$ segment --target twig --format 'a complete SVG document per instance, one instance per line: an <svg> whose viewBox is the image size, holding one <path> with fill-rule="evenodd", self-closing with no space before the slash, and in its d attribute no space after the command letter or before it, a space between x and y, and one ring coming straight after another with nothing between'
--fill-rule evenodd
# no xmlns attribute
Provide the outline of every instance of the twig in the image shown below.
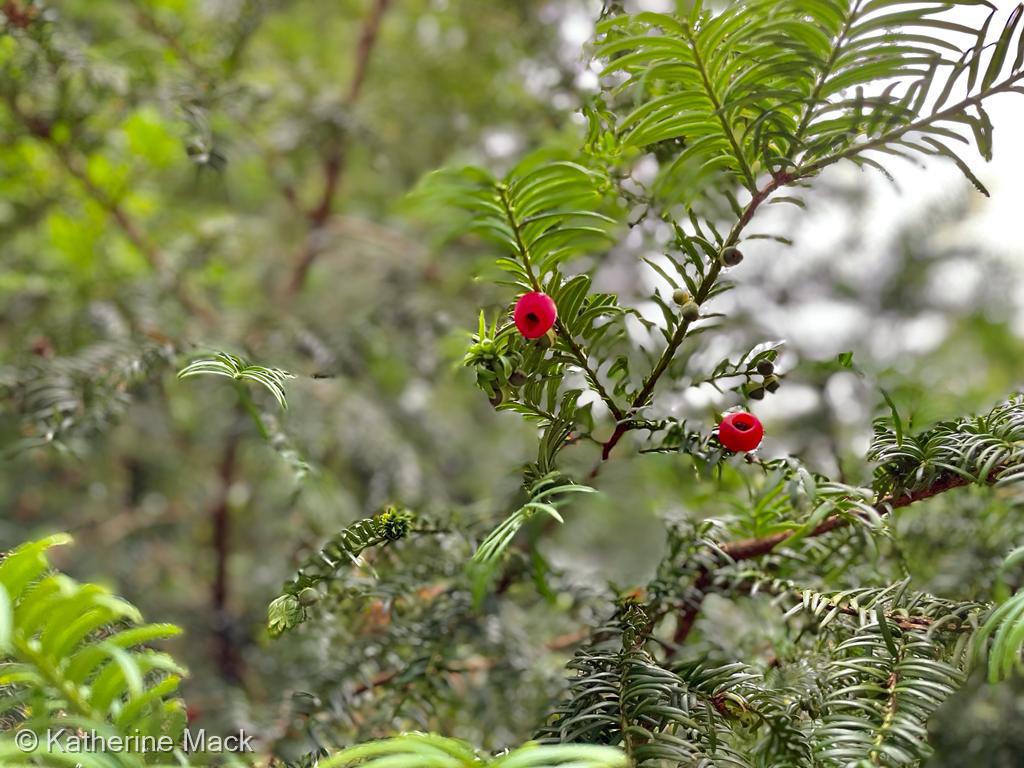
<svg viewBox="0 0 1024 768"><path fill-rule="evenodd" d="M51 121L35 115L27 114L21 109L12 93L5 93L6 101L11 112L33 137L47 145L65 169L81 186L88 196L102 208L119 228L126 238L145 259L152 269L159 274L165 272L166 260L158 247L148 239L136 222L121 205L93 182L86 171L81 168L76 158L62 145L53 140ZM192 296L178 278L173 276L173 288L177 299L185 309L210 325L216 319L213 311Z"/></svg>
<svg viewBox="0 0 1024 768"><path fill-rule="evenodd" d="M588 381L605 403L616 420L620 421L625 417L620 408L601 383L596 372L590 366L588 356L575 340L560 318L556 318L555 324L560 338L564 340L569 347L578 365L584 372ZM541 292L543 287L533 269L530 252L523 237L522 225L516 217L506 189L502 186L499 191L499 197L514 235L516 247L522 257L524 270L534 291Z"/></svg>
<svg viewBox="0 0 1024 768"><path fill-rule="evenodd" d="M1024 77L1023 71L982 92L969 97L956 104L889 131L868 141L852 145L838 152L804 164L787 172L776 173L765 187L755 193L722 246L720 252L737 244L741 234L763 202L780 187L817 174L826 167L869 150L877 149L899 139L908 133L920 130L934 123L949 119L995 94L1012 91ZM681 321L663 354L628 409L629 417L648 403L657 382L668 367L690 326L689 322ZM598 475L603 464L624 435L632 429L632 421L620 419L610 438L604 443L601 459L590 473L591 480ZM704 277L695 300L699 305L706 299L718 278L721 267L717 262Z"/></svg>
<svg viewBox="0 0 1024 768"><path fill-rule="evenodd" d="M692 323L685 319L681 319L672 338L653 369L630 404L627 413L631 415L648 404L658 381L668 368L677 350L685 338ZM759 207L779 188L795 180L795 176L788 173L778 173L773 176L770 182L754 194L720 248L719 257L727 249L737 244L744 229L749 224ZM624 435L633 428L634 422L628 419L620 419L613 433L603 445L601 459L590 473L591 480L599 474L603 462L607 461L615 447ZM721 272L721 262L718 258L705 275L694 299L698 305L706 301Z"/></svg>
<svg viewBox="0 0 1024 768"><path fill-rule="evenodd" d="M160 24L156 17L149 14L147 8L137 0L132 0L135 7L134 19L140 28L162 41L173 54L189 69L193 76L203 79L209 79L209 73L194 59L189 51L173 33Z"/></svg>
<svg viewBox="0 0 1024 768"><path fill-rule="evenodd" d="M309 272L321 251L317 236L329 218L338 189L342 180L347 158L348 133L344 132L331 142L323 161L324 185L318 202L307 215L309 227L302 249L295 263L287 289L288 296L293 297L303 288ZM356 50L353 74L343 101L344 107L350 107L358 101L367 75L370 58L377 41L382 20L392 0L372 0L372 5L363 22Z"/></svg>
<svg viewBox="0 0 1024 768"><path fill-rule="evenodd" d="M132 245L142 254L153 270L159 274L166 273L166 260L157 246L144 235L142 230L121 205L111 198L91 180L86 172L79 168L73 157L58 145L50 143L55 152L70 175L76 179L91 198L109 215ZM208 324L212 324L216 318L211 309L194 298L177 276L173 276L173 290L178 300L185 309Z"/></svg>
<svg viewBox="0 0 1024 768"><path fill-rule="evenodd" d="M874 505L874 511L880 516L886 516L896 509L908 506L918 501L930 498L952 489L968 485L969 481L959 474L940 478L930 486L911 492L883 498ZM793 532L782 532L765 537L739 540L723 544L720 549L729 559L727 564L758 558L771 552L792 536ZM693 587L696 597L679 615L674 637L677 646L685 641L693 627L707 591L713 580L713 571L705 566L699 569ZM850 518L833 514L807 534L806 538L818 537L851 524ZM986 485L996 482L1000 469L995 469L985 480Z"/></svg>
<svg viewBox="0 0 1024 768"><path fill-rule="evenodd" d="M228 437L218 471L220 488L217 499L210 512L213 529L213 544L215 559L215 574L211 589L211 599L218 664L222 676L225 680L236 681L241 678L241 660L233 638L234 618L229 614L228 599L230 590L228 567L231 551L230 491L235 479L237 468L237 455L239 443L239 432L233 431Z"/></svg>

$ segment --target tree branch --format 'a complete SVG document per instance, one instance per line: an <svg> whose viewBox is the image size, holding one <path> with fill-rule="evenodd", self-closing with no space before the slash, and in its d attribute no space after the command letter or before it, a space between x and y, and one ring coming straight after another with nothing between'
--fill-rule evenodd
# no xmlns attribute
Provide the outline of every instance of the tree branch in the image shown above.
<svg viewBox="0 0 1024 768"><path fill-rule="evenodd" d="M578 365L584 372L588 381L607 406L615 419L620 422L625 416L618 405L600 382L595 371L590 367L588 355L572 337L561 318L556 317L555 326L559 336L569 347ZM527 276L534 291L542 292L542 285L533 270L531 256L522 235L522 228L516 216L504 186L499 186L499 197L515 239L515 243L522 259Z"/></svg>
<svg viewBox="0 0 1024 768"><path fill-rule="evenodd" d="M347 160L348 136L346 131L332 141L323 160L324 185L318 202L307 215L309 227L302 249L295 263L287 289L288 296L293 297L300 292L315 261L322 251L316 236L330 216L336 194L341 183ZM351 107L359 100L368 71L369 62L378 38L381 22L392 0L372 0L372 4L363 22L356 48L353 74L343 101L343 107Z"/></svg>
<svg viewBox="0 0 1024 768"><path fill-rule="evenodd" d="M590 473L591 480L598 475L603 462L607 460L623 436L634 427L628 417L649 403L657 383L668 368L676 352L686 336L692 323L682 318L671 340L629 406L626 419L620 419L610 438L603 444L601 460ZM743 231L750 222L760 206L779 188L795 180L795 175L783 172L774 175L769 183L755 193L721 246L719 257L727 249L737 244ZM705 275L694 299L698 305L706 301L719 277L721 270L721 262L718 258Z"/></svg>
<svg viewBox="0 0 1024 768"><path fill-rule="evenodd" d="M888 496L875 503L874 510L880 516L886 516L896 509L908 506L916 502L936 496L952 489L969 485L969 480L960 475L950 475L941 477L927 487L895 496ZM719 548L730 559L724 565L757 558L768 554L793 536L793 532L781 532L767 537L738 540L724 544ZM713 581L713 569L701 566L693 586L696 596L693 602L685 608L679 616L673 640L679 645L685 641L693 627L708 589ZM805 538L814 538L851 525L852 520L847 517L832 515L807 534ZM996 481L1001 470L996 468L984 480L985 484L991 484Z"/></svg>
<svg viewBox="0 0 1024 768"><path fill-rule="evenodd" d="M746 187L752 194L756 194L756 178L748 162L736 137L723 104L712 81L691 28L688 26L683 30L694 56L695 67L699 74L707 97L713 108L712 114L716 115L732 150Z"/></svg>
<svg viewBox="0 0 1024 768"><path fill-rule="evenodd" d="M66 147L53 140L51 121L44 118L24 112L19 106L13 92L5 94L7 104L12 114L25 128L31 136L48 146L70 176L76 180L88 196L107 213L133 247L142 255L152 269L159 274L166 273L166 260L160 250L143 232L136 222L118 202L112 198L93 181ZM195 298L191 294L176 276L172 276L174 292L182 307L208 324L212 324L216 318L211 309Z"/></svg>
<svg viewBox="0 0 1024 768"><path fill-rule="evenodd" d="M826 167L898 140L907 134L951 118L995 94L1013 91L1024 76L1022 71L991 87L956 104L889 131L871 140L850 146L838 152L800 166L789 172L777 173L765 187L755 192L720 250L737 245L741 234L763 202L781 186L815 175ZM679 346L685 338L691 324L685 320L680 322L673 337L628 409L625 419L620 419L613 433L603 446L601 459L590 473L591 480L598 475L602 466L623 436L634 427L629 417L638 409L648 404L657 383L669 366ZM705 300L718 279L721 268L717 262L704 277L695 300L699 304Z"/></svg>
<svg viewBox="0 0 1024 768"><path fill-rule="evenodd" d="M975 106L994 95L1019 90L1016 85L1024 79L1024 69L1004 81L946 108L899 127L894 128L873 139L857 144L799 167L797 174L800 177L810 176L843 159L848 159L867 151L878 149L901 138L907 134L924 129L933 124L951 119L971 106Z"/></svg>
<svg viewBox="0 0 1024 768"><path fill-rule="evenodd" d="M166 261L161 251L143 232L137 224L118 202L112 199L90 179L87 173L80 168L74 160L61 146L50 143L55 152L70 175L75 178L90 197L109 215L132 245L142 254L153 270L159 274L166 273ZM173 279L173 291L183 308L207 324L215 323L216 318L212 310L193 296L175 274Z"/></svg>
<svg viewBox="0 0 1024 768"><path fill-rule="evenodd" d="M228 567L231 551L231 523L230 492L237 473L237 457L240 439L238 430L233 430L227 439L218 470L220 487L216 501L210 511L211 522L213 526L213 544L215 559L214 579L211 586L211 605L214 623L213 628L218 666L222 677L226 680L234 682L241 678L241 656L234 640L234 619L229 610L229 574Z"/></svg>
<svg viewBox="0 0 1024 768"><path fill-rule="evenodd" d="M192 75L198 79L209 80L209 72L194 59L189 51L173 33L164 27L145 5L137 0L132 0L135 22L140 28L160 40L190 71Z"/></svg>

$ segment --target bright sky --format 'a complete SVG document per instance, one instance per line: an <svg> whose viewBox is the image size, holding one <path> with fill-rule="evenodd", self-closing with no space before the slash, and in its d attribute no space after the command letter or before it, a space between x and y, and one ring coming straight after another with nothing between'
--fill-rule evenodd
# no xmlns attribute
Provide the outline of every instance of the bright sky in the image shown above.
<svg viewBox="0 0 1024 768"><path fill-rule="evenodd" d="M1015 267L1024 285L1024 240L1018 233L1024 209L1024 139L1024 95L1004 94L991 99L986 106L995 127L994 160L988 164L973 150L963 147L963 156L992 194L989 200L972 191L971 216L949 233L951 242L982 246ZM923 169L890 157L886 165L896 178L898 190L878 173L864 173L860 175L871 199L866 219L873 224L868 240L884 243L902 224L912 221L944 199L955 199L963 194L966 180L951 161L931 158ZM568 48L576 50L591 38L597 4L592 8L568 13L561 18L561 30ZM983 7L962 7L946 13L946 18L974 28L984 19L986 11ZM676 0L632 0L632 10L671 11ZM1017 4L1017 0L995 0L998 10L991 35ZM594 88L597 84L596 72L583 71L578 82L581 87ZM1024 298L1019 297L1015 328L1024 336ZM825 237L835 224L826 213L817 224ZM836 311L829 320L840 325L850 320Z"/></svg>
<svg viewBox="0 0 1024 768"><path fill-rule="evenodd" d="M848 163L827 170L822 181L843 179L867 193L868 205L861 218L854 219L844 201L820 196L806 212L799 212L796 248L788 248L753 240L744 248L750 258L731 300L756 301L761 280L784 281L788 272L797 276L814 259L828 259L849 277L879 278L891 249L893 236L908 224L921 221L924 214L943 209L942 202L967 199L969 215L959 222L940 222L944 245L964 244L965 255L980 250L992 254L1018 275L1009 285L1024 286L1024 239L1018 233L1024 217L1024 96L1008 93L991 99L985 106L995 126L994 161L988 164L970 147L957 148L992 195L989 200L973 189L951 161L930 158L923 167L886 156L885 165L896 178L896 188L878 172L860 170ZM862 335L866 324L889 323L887 318L866 316L868 309L853 302L843 303L825 298L805 301L761 319L774 335L815 356L831 356L845 348L846 338ZM903 352L926 353L944 339L948 325L942 312L923 313L897 327L887 324L885 333L873 333L881 358L898 360ZM973 283L994 278L967 255L947 264L935 289L955 305L957 296L968 296ZM568 12L561 6L560 23L567 50L576 51L592 37L594 19L600 3L593 8ZM813 406L817 394L797 387L785 387L761 410L792 415ZM777 211L760 213L749 231L778 232L778 224L793 221L791 206L776 206ZM984 19L984 9L975 7L953 10L946 18L974 28ZM830 391L829 395L849 403L848 413L859 423L868 424L870 413L861 413L851 392ZM676 0L632 0L630 10L671 11ZM1024 337L1024 289L1012 297L1016 306L1014 328ZM585 90L597 89L597 71L583 70L576 83ZM1016 5L1017 1L994 0L999 9L992 33ZM842 249L851 226L859 229L860 241L853 252ZM718 396L701 390L688 390L686 401Z"/></svg>

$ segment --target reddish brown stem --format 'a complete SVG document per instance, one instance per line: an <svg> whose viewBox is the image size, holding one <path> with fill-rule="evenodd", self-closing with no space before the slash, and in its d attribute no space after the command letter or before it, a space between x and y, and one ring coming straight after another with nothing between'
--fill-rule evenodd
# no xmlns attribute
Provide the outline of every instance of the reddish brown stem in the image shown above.
<svg viewBox="0 0 1024 768"><path fill-rule="evenodd" d="M310 270L322 251L316 236L329 219L337 192L341 183L347 160L348 138L347 133L343 133L332 141L326 152L323 163L324 186L317 203L308 214L309 230L294 266L287 290L289 296L294 296L303 288ZM362 25L356 49L353 74L343 101L344 107L350 107L358 101L367 76L370 58L378 39L381 23L392 0L374 0Z"/></svg>
<svg viewBox="0 0 1024 768"><path fill-rule="evenodd" d="M218 664L222 677L227 680L236 681L241 678L241 659L233 637L234 618L230 615L229 604L230 587L229 580L229 563L231 552L231 530L230 489L235 480L239 439L238 434L232 434L228 439L218 470L220 485L219 494L210 514L213 527L213 545L215 560L215 571L211 591L212 610L215 624L214 634Z"/></svg>
<svg viewBox="0 0 1024 768"><path fill-rule="evenodd" d="M916 491L884 498L874 505L875 512L883 517L894 510L937 495L946 491L970 484L967 479L957 474L940 478L931 485ZM767 537L739 540L724 544L720 548L730 559L730 563L754 559L769 553L793 536L793 532L781 532ZM695 623L707 591L713 580L713 573L711 569L701 567L694 582L695 599L679 615L673 640L677 645L685 642ZM809 533L806 538L817 537L850 525L851 518L834 515L827 518ZM998 470L994 470L986 479L986 483L993 483L998 475Z"/></svg>

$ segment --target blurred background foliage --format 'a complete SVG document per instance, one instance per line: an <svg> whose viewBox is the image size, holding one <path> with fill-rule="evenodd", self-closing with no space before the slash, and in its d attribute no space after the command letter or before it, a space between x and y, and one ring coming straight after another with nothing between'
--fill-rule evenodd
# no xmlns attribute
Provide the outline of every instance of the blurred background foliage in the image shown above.
<svg viewBox="0 0 1024 768"><path fill-rule="evenodd" d="M530 148L579 138L579 109L597 81L579 50L601 5L585 0L67 0L58 3L6 0L0 20L0 549L54 529L72 531L80 544L58 558L78 578L114 583L152 619L180 622L188 631L173 650L193 671L185 693L195 720L211 728L246 725L285 755L410 727L432 728L494 748L523 741L559 690L573 634L596 610L585 598L649 579L662 541L662 520L734 514L748 496L737 479L723 495L683 470L680 456L618 457L604 469L598 494L575 501L568 525L544 543L546 559L524 567L558 569L545 596L525 584L480 615L466 606L436 607L437 633L461 667L438 672L431 700L367 701L379 675L417 651L421 638L400 635L376 602L320 632L267 638L265 608L298 563L335 531L393 501L480 535L509 508L532 448L531 430L512 414L496 414L458 365L480 305L492 314L510 299L489 280L489 253L473 240L441 244L446 222L411 215L402 200L426 171L468 160L502 169ZM1021 385L1024 355L1024 253L1018 240L970 223L985 216L985 203L956 176L907 168L933 181L928 194L905 205L885 181L837 167L805 196L808 210L767 215L762 229L786 232L792 248L762 240L735 275L739 288L722 299L728 328L704 354L710 362L769 338L782 340L782 389L757 407L768 428L764 456L791 454L852 483L871 477L863 456L884 388L915 427L987 409ZM893 580L912 573L916 587L957 600L987 594L989 575L1024 528L1001 500L964 490L901 514ZM939 725L937 765L961 765L980 732L1007 743L990 765L1018 765L1024 693L1019 686L961 693ZM231 387L216 379L175 380L174 373L191 357L222 349L293 372L286 413L265 393L253 392L270 436L263 441ZM757 628L758 608L711 600L703 616L702 640L728 657L769 652L773 626ZM651 274L638 257L657 252L663 231L639 226L598 265L595 285L634 302L649 294ZM464 542L443 540L407 549L410 584L443 581L468 551ZM709 421L730 399L705 385L669 394L658 401L674 416ZM572 460L591 466L594 449L580 443ZM883 561L848 564L848 580Z"/></svg>

